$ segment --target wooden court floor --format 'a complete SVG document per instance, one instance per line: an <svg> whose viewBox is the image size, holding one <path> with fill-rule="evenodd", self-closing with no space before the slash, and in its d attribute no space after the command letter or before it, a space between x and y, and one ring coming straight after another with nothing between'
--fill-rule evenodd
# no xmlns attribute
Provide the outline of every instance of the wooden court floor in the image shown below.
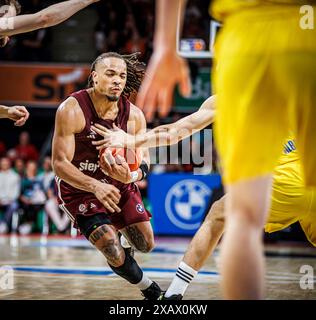
<svg viewBox="0 0 316 320"><path fill-rule="evenodd" d="M28 236L30 237L0 236L0 278L3 273L3 265L13 269L10 288L4 288L0 286L0 299L38 299L61 300L67 299L82 300L96 299L101 300L136 300L143 299L138 290L124 280L114 275L102 256L84 238ZM281 243L265 246L267 270L266 278L267 294L266 299L316 299L316 250L307 244L298 244ZM173 278L178 264L182 257L190 239L176 238L156 238L156 249L150 254L136 253L135 258L146 273L165 290ZM219 287L220 277L218 273L219 258L217 250L213 257L209 258L205 266L190 286L185 295L184 300L206 299L222 299ZM303 266L313 270L312 288L300 288Z"/></svg>

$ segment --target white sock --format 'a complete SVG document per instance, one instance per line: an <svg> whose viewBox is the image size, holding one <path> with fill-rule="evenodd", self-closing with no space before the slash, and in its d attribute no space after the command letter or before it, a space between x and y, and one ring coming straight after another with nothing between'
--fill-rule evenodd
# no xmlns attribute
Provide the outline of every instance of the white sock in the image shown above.
<svg viewBox="0 0 316 320"><path fill-rule="evenodd" d="M164 296L167 297L180 294L183 296L186 290L190 283L196 275L198 272L189 266L184 262L182 261L179 266L177 270L176 274L172 282L166 292Z"/></svg>
<svg viewBox="0 0 316 320"><path fill-rule="evenodd" d="M142 280L138 283L136 285L140 290L144 290L148 288L149 288L149 287L153 282L153 281L149 279L145 273L143 273L143 275Z"/></svg>
<svg viewBox="0 0 316 320"><path fill-rule="evenodd" d="M121 238L120 239L121 245L122 247L127 249L131 247L130 243L128 241L124 236L125 235L121 234Z"/></svg>

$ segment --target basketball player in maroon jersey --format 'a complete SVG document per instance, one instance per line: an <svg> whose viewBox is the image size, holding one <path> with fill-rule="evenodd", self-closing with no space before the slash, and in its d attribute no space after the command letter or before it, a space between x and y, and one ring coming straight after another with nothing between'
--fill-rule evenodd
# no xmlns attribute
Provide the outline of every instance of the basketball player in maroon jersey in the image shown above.
<svg viewBox="0 0 316 320"><path fill-rule="evenodd" d="M143 112L125 98L139 88L144 73L142 65L138 60L136 54L128 56L122 56L116 53L105 53L98 57L92 65L88 88L75 93L61 104L57 111L53 144L53 164L55 172L60 206L69 216L73 223L98 250L102 252L113 271L141 290L146 299L157 300L161 293L159 286L145 275L128 251L123 249L118 238L118 229L135 248L142 252L150 252L154 246L154 235L149 221L151 214L145 210L138 187L134 182L143 179L147 174L150 160L148 150L144 148L143 161L139 169L132 174L125 160L121 157L118 165L111 155L107 154L107 176L103 173L98 164L98 152L91 142L102 138L90 127L96 124L101 124L108 128L112 128L114 124L129 133L134 134L146 132L146 123Z"/></svg>

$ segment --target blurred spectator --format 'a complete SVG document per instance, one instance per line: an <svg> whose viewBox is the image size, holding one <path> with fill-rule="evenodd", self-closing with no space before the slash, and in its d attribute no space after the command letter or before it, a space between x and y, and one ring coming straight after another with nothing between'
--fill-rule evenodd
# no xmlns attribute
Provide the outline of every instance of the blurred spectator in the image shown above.
<svg viewBox="0 0 316 320"><path fill-rule="evenodd" d="M32 32L22 34L18 37L17 46L17 61L31 61L33 62L38 61L43 61L47 62L51 61L51 49L50 51L51 35L49 29L39 29L41 30L36 30Z"/></svg>
<svg viewBox="0 0 316 320"><path fill-rule="evenodd" d="M43 171L39 174L39 177L42 181L44 188L45 191L47 192L50 187L52 180L54 180L55 175L53 171L52 172L51 158L50 156L46 156L44 159L42 167Z"/></svg>
<svg viewBox="0 0 316 320"><path fill-rule="evenodd" d="M140 52L141 54L141 60L143 56L145 51L146 51L146 39L141 37L138 32L138 31L134 29L135 30L131 30L131 32L128 37L128 39L123 49L124 53L131 54L131 53Z"/></svg>
<svg viewBox="0 0 316 320"><path fill-rule="evenodd" d="M14 162L14 171L22 178L24 177L25 173L25 164L24 160L20 158L16 158Z"/></svg>
<svg viewBox="0 0 316 320"><path fill-rule="evenodd" d="M44 171L38 175L38 178L41 179L48 200L46 201L45 206L45 210L48 216L52 221L56 227L59 232L63 232L68 228L70 220L66 214L60 211L57 200L57 196L55 188L55 178L54 180L55 175L52 170L51 161L51 157L47 155L44 159L42 167Z"/></svg>
<svg viewBox="0 0 316 320"><path fill-rule="evenodd" d="M2 47L0 51L0 60L3 61L1 60L5 61L16 60L16 54L17 56L16 49L17 40L14 36L13 38L10 38L10 40L5 47Z"/></svg>
<svg viewBox="0 0 316 320"><path fill-rule="evenodd" d="M52 43L51 29L47 28L48 29L42 29L20 34L15 37L16 42L15 47L16 47L13 53L15 60L22 61L44 61L46 62L51 61L51 48L50 44ZM52 1L46 1L34 0L20 1L22 8L22 14L29 14L37 12L43 9L52 3Z"/></svg>
<svg viewBox="0 0 316 320"><path fill-rule="evenodd" d="M123 30L123 32L124 40L125 44L123 49L124 53L130 54L136 52L140 52L143 54L146 50L146 42L145 38L141 37L137 28L136 22L134 17L132 13L128 13L126 17L125 26Z"/></svg>
<svg viewBox="0 0 316 320"><path fill-rule="evenodd" d="M121 40L119 31L114 29L110 31L108 36L107 38L106 47L106 51L118 51L119 49Z"/></svg>
<svg viewBox="0 0 316 320"><path fill-rule="evenodd" d="M209 22L208 9L208 5L207 1L201 0L189 0L185 13L184 23L182 37L185 38L198 38L203 39L207 44L209 36Z"/></svg>
<svg viewBox="0 0 316 320"><path fill-rule="evenodd" d="M135 52L141 52L143 60L147 60L152 50L152 38L154 23L154 4L149 0L117 0L98 3L98 11L100 19L96 24L95 31L95 40L97 55L106 51L115 51L127 54Z"/></svg>
<svg viewBox="0 0 316 320"><path fill-rule="evenodd" d="M137 51L141 51L143 60L146 62L150 56L152 49L152 39L154 27L154 12L155 2L151 0L110 0L98 2L92 7L86 10L96 9L99 18L95 23L95 43L97 55L107 51L112 51L129 53ZM21 61L51 61L51 57L50 53L52 50L51 43L54 43L54 37L58 34L58 37L67 37L67 33L60 33L56 33L56 29L46 29L27 33L14 37L7 47L0 52L0 59L11 60L17 59ZM208 43L209 35L209 16L208 11L209 1L203 0L188 0L182 37L186 38L191 37L197 37L203 39ZM53 3L55 1L23 0L19 0L22 6L23 14L32 12L36 12ZM81 33L81 26L78 26L78 32ZM61 46L60 50L64 50Z"/></svg>
<svg viewBox="0 0 316 320"><path fill-rule="evenodd" d="M59 208L57 198L56 190L55 186L55 182L56 181L52 180L49 187L47 191L47 195L48 199L45 205L45 210L48 215L56 227L59 232L65 232L70 224L70 221L66 213L62 212Z"/></svg>
<svg viewBox="0 0 316 320"><path fill-rule="evenodd" d="M17 200L20 194L20 187L21 189L20 179L19 175L12 170L10 161L8 157L3 157L0 161L0 209L3 213L3 217L0 217L0 233L6 233L10 228L10 224L13 212L18 208Z"/></svg>
<svg viewBox="0 0 316 320"><path fill-rule="evenodd" d="M202 18L202 14L196 3L192 3L192 0L191 2L186 9L186 17L191 18L195 18L200 19Z"/></svg>
<svg viewBox="0 0 316 320"><path fill-rule="evenodd" d="M145 32L146 44L146 50L143 55L144 62L148 62L153 51L153 34L152 30L154 29L154 17L153 12L155 11L151 11L146 14L147 20L145 23L144 34Z"/></svg>
<svg viewBox="0 0 316 320"><path fill-rule="evenodd" d="M6 146L4 142L0 140L0 157L2 157L6 155Z"/></svg>
<svg viewBox="0 0 316 320"><path fill-rule="evenodd" d="M105 33L106 31L106 26L104 22L99 21L96 26L95 29L95 38L96 54L98 56L103 53L107 51L106 48L106 37Z"/></svg>
<svg viewBox="0 0 316 320"><path fill-rule="evenodd" d="M99 20L96 25L95 30L95 36L96 50L98 55L104 52L109 51L119 51L123 44L122 34L121 30L124 23L125 10L120 9L122 4L120 0L115 1L99 2L97 6L98 8Z"/></svg>
<svg viewBox="0 0 316 320"><path fill-rule="evenodd" d="M9 156L15 156L13 157L16 158L20 158L27 162L28 161L30 160L37 161L39 157L39 154L37 149L34 145L30 143L30 137L28 132L24 131L20 134L19 139L19 143L14 149L14 153L11 155L11 151Z"/></svg>
<svg viewBox="0 0 316 320"><path fill-rule="evenodd" d="M37 163L34 161L28 161L26 165L26 176L22 180L22 187L20 199L22 209L24 213L22 219L23 223L19 226L19 232L22 234L29 234L32 230L33 223L36 222L37 215L44 207L45 202L46 198L44 187L41 178L37 174Z"/></svg>

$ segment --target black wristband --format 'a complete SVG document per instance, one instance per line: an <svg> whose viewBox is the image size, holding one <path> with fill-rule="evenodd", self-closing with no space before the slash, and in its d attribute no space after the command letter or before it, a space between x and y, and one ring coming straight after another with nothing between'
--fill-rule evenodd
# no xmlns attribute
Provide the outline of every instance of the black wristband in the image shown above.
<svg viewBox="0 0 316 320"><path fill-rule="evenodd" d="M142 172L142 176L141 180L145 179L149 171L149 168L146 162L144 161L142 161L141 165L138 167L140 168Z"/></svg>

